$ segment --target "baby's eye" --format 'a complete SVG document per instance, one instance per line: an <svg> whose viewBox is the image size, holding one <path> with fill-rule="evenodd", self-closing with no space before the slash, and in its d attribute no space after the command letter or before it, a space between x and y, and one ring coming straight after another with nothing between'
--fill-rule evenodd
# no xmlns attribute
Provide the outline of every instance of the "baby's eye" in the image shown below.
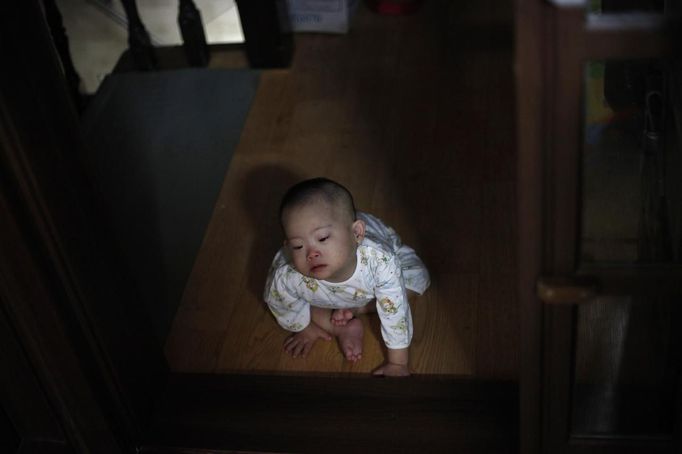
<svg viewBox="0 0 682 454"><path fill-rule="evenodd" d="M319 239L320 242L322 242L326 241L329 237L329 236L329 235L322 238Z"/></svg>
<svg viewBox="0 0 682 454"><path fill-rule="evenodd" d="M296 246L292 246L290 247L294 250L298 250L302 249L302 245L298 245Z"/></svg>

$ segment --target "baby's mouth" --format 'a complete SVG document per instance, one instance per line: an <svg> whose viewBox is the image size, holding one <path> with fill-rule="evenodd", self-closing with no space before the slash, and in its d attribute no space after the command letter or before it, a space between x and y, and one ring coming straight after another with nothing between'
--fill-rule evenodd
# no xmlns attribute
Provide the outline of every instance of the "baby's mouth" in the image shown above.
<svg viewBox="0 0 682 454"><path fill-rule="evenodd" d="M320 271L327 266L324 264L318 264L320 265L316 265L310 268L310 271L313 273Z"/></svg>

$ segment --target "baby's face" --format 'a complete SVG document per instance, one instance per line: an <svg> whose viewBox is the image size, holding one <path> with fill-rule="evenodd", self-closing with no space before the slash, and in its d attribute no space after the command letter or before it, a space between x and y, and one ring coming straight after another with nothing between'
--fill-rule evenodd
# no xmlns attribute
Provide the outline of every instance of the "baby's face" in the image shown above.
<svg viewBox="0 0 682 454"><path fill-rule="evenodd" d="M295 269L305 276L332 282L342 282L351 277L355 270L356 264L356 248L364 233L364 223L360 221L354 221L341 209L327 202L320 200L301 206L292 207L286 210L283 217L283 224L286 237L285 244L289 249Z"/></svg>

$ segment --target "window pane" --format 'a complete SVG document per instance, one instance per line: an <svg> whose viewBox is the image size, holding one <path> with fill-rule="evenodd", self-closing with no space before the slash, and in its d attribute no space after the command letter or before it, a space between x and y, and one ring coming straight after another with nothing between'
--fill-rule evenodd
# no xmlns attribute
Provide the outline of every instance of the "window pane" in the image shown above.
<svg viewBox="0 0 682 454"><path fill-rule="evenodd" d="M584 146L582 160L582 202L581 235L579 256L581 264L682 264L682 156L679 145L682 131L682 114L680 104L681 73L676 64L658 61L624 61L588 62L585 72L585 93Z"/></svg>
<svg viewBox="0 0 682 454"><path fill-rule="evenodd" d="M680 380L681 346L682 337L678 328L680 321L679 298L653 301L636 300L629 298L605 299L578 307L578 319L576 327L576 349L572 420L572 436L647 436L670 437L674 431L675 409Z"/></svg>

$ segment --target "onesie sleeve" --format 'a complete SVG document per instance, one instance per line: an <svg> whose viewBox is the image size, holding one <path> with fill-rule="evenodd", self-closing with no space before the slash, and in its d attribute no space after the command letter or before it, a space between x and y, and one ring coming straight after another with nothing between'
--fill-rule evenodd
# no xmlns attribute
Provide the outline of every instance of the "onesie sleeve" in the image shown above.
<svg viewBox="0 0 682 454"><path fill-rule="evenodd" d="M377 312L381 322L381 333L387 347L391 349L405 348L409 346L412 338L413 331L412 318L398 258L384 253L379 253L376 257L376 262L373 270L375 285L375 292Z"/></svg>
<svg viewBox="0 0 682 454"><path fill-rule="evenodd" d="M288 331L297 332L301 331L309 325L310 321L310 306L308 302L300 296L296 286L298 273L289 265L283 265L271 270L265 288L264 298L271 312L274 316L281 327Z"/></svg>

